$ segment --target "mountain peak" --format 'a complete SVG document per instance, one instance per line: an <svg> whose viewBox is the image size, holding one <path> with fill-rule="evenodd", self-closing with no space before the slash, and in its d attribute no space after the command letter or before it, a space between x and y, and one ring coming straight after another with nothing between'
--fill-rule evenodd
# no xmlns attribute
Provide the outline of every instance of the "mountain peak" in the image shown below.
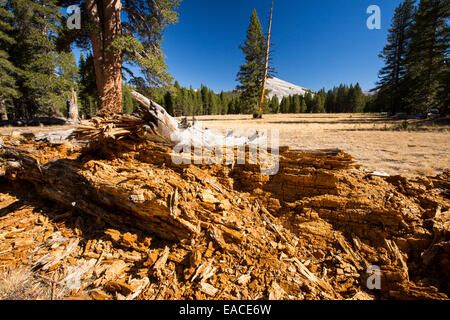
<svg viewBox="0 0 450 320"><path fill-rule="evenodd" d="M268 94L269 99L272 99L276 95L280 100L284 97L288 97L290 95L304 95L308 92L314 93L310 90L305 88L288 82L274 77L267 79L266 89L271 91Z"/></svg>

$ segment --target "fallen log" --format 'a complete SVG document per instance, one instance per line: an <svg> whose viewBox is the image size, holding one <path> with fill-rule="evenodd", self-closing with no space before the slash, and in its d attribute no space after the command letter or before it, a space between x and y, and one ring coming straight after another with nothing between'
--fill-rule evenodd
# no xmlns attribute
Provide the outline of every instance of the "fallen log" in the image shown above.
<svg viewBox="0 0 450 320"><path fill-rule="evenodd" d="M191 287L205 297L234 297L241 287L249 288L249 294L236 298L282 297L339 299L354 296L354 291L347 292L348 281L357 284L357 290L366 290L365 268L376 261L387 276L382 285L382 295L437 297L432 291L423 289L412 291L405 273L416 274L420 261L407 259L423 259L432 272L425 274L447 286L445 262L448 256L448 199L439 195L445 191L433 191L437 207L433 229L424 233L424 227L429 228L428 209L419 207L414 211L405 211L416 207L418 198L379 177L373 178L360 170L353 170L352 157L336 150L301 152L280 148L280 171L275 177L262 176L258 165L237 164L233 166L176 165L170 161L170 147L145 141L131 133L118 140L106 138L112 157L105 158L98 154L90 154L71 146L50 146L45 143L32 143L30 139L14 145L7 137L0 148L0 171L7 188L18 194L23 190L40 200L44 198L64 206L64 217L81 215L68 221L68 225L75 223L74 233L79 237L87 237L89 228L96 223L88 216L96 216L100 220L98 232L107 223L122 231L105 232L122 252L124 246L131 250L116 263L122 269L130 262L140 265L147 258L145 275L151 275L154 287L142 291L144 295L180 298L180 293L165 293L154 288L168 288L165 283ZM83 273L105 260L115 259L111 251L100 254L104 247L85 244L83 258L95 259L92 264L80 263L77 273L63 281L72 286ZM171 250L157 250L146 258L147 250L138 238L137 230L178 243L166 244ZM131 297L135 296L121 279L106 275L97 284ZM52 250L51 255L40 254L37 265L49 270L67 257L65 250ZM25 234L23 225L9 233L1 224L0 238L7 242L12 234ZM182 284L176 284L171 276L176 275L174 265L185 270ZM15 239L13 253L30 239ZM433 179L438 186L448 182L448 175ZM288 277L279 276L278 270L287 270ZM391 201L386 201L386 195L396 192ZM328 252L337 259L331 261L325 258ZM219 277L228 284L226 288L217 281ZM417 243L418 238L423 248L408 245ZM108 263L107 269L111 274L114 267ZM183 288L185 297L194 297ZM430 250L420 254L430 244ZM135 239L127 232L136 233ZM383 239L396 239L392 243ZM247 269L251 265L258 269Z"/></svg>
<svg viewBox="0 0 450 320"><path fill-rule="evenodd" d="M235 194L224 191L224 187L207 173L187 164L179 165L172 163L171 152L173 147L180 144L185 144L203 147L231 145L247 145L258 144L261 136L244 137L222 136L194 126L182 125L160 106L136 92L132 92L133 98L140 104L135 113L131 115L121 114L95 117L90 122L80 125L73 132L67 131L63 133L71 139L86 141L95 148L109 149L109 156L104 158L100 152L94 153L92 149L85 149L78 159L64 159L52 160L44 164L38 161L39 157L17 148L6 147L0 150L0 159L4 160L2 171L4 176L11 181L17 180L32 183L38 195L67 207L95 216L116 226L128 225L170 240L185 239L200 233L200 226L211 221L209 211L222 201L229 204L234 202ZM234 175L239 183L252 187L260 187L275 193L283 191L282 186L288 186L287 180L274 179L265 185L269 180L254 172L261 172L261 163L250 165L240 164L235 166L234 162L225 168L230 172L229 180ZM322 155L322 161L331 167L351 165L351 158L338 152L332 153L327 152ZM325 193L334 187L335 182L326 182L332 178L316 174L310 181L324 184L323 190L315 187L319 193ZM112 162L91 160L94 154L101 159L117 160L123 158L129 159L134 157L139 160L123 168ZM301 152L296 156L285 148L283 159L286 164L291 163L297 165L299 156L305 161L305 156ZM218 229L211 228L214 240L225 248L231 248L223 240ZM130 165L135 165L140 174L131 171ZM161 165L156 175L154 165ZM313 166L317 161L317 156L310 162ZM35 141L42 141L43 137L37 137ZM203 190L197 199L198 190ZM307 168L302 174L309 173ZM55 133L46 136L52 138ZM304 191L293 185L298 191ZM244 158L248 159L248 151ZM298 198L298 193L292 196Z"/></svg>
<svg viewBox="0 0 450 320"><path fill-rule="evenodd" d="M167 184L161 189L157 183L151 187L147 184L147 192L143 195L141 187L153 178L148 175L142 175L140 183L135 180L133 185L124 183L126 179L118 169L103 163L95 162L84 164L75 160L61 159L42 165L30 154L21 150L7 147L3 147L0 151L0 159L4 160L3 176L12 181L16 180L29 182L33 184L37 193L44 198L49 199L67 208L71 208L98 217L114 225L128 225L160 236L170 240L179 240L199 233L198 220L195 216L189 216L189 222L184 214L174 215L168 200L172 187ZM178 176L178 183L183 183L182 179ZM167 174L166 178L177 178ZM96 167L94 174L91 169ZM142 194L135 194L138 190Z"/></svg>
<svg viewBox="0 0 450 320"><path fill-rule="evenodd" d="M65 206L96 216L114 225L129 225L170 240L180 240L200 233L201 218L195 214L197 206L199 212L205 211L200 203L194 206L185 195L175 205L173 199L174 192L173 185L182 186L184 190L189 190L185 177L170 170L159 173L158 177L148 174L142 174L138 179L124 175L121 168L98 161L85 162L76 160L62 159L50 161L43 165L31 153L18 149L6 147L1 150L0 156L4 161L1 174L10 180L26 181L33 184L37 192L43 197ZM87 141L90 146L96 148L110 148L114 159L119 157L121 147L128 146L127 151L135 149L137 145L144 145L144 149L154 149L145 153L152 154L150 163L170 161L170 148L180 144L188 144L202 147L211 146L224 146L231 141L232 145L246 145L258 142L259 136L249 138L243 137L221 136L200 128L183 125L171 116L159 105L136 92L132 92L132 97L140 103L135 113L131 115L121 114L94 117L90 122L80 125L74 130L52 133L35 138L36 143L40 141L54 143L57 139L59 144L66 138L81 141ZM213 185L199 186L206 192L209 188L211 194L217 193ZM93 155L92 150L86 149L84 155ZM186 212L178 207L191 208L190 212ZM149 187L148 181L156 182ZM133 180L133 184L128 184L127 180ZM170 184L162 182L170 180ZM166 149L161 149L166 144Z"/></svg>
<svg viewBox="0 0 450 320"><path fill-rule="evenodd" d="M126 138L130 138L142 141L151 141L168 145L172 147L179 146L214 147L253 145L254 146L260 145L266 138L264 134L253 134L249 137L241 136L234 136L233 131L229 132L226 136L218 134L210 130L193 125L187 125L178 121L167 113L165 109L153 101L134 91L131 92L133 99L139 103L136 112L130 115L126 114L118 114L107 117L98 116L93 118L89 123L81 125L74 130L69 138L77 140L87 140L92 144L105 142L105 140L120 140Z"/></svg>

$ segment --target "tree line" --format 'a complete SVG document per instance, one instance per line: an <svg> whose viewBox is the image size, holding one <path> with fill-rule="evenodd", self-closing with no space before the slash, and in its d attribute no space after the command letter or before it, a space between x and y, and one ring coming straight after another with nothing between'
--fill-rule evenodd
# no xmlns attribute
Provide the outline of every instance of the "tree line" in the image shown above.
<svg viewBox="0 0 450 320"><path fill-rule="evenodd" d="M173 87L164 89L160 88L156 89L134 88L151 97L155 101L164 107L171 115L178 117L183 116L243 114L251 114L246 107L243 96L237 90L216 93L205 85L201 85L201 89L197 89L182 87L176 81ZM371 104L372 97L364 95L361 88L358 84L349 86L344 84L327 91L323 89L316 93L308 92L304 95L293 95L285 97L280 100L277 96L267 99L264 105L264 113L359 113L366 112Z"/></svg>
<svg viewBox="0 0 450 320"><path fill-rule="evenodd" d="M379 73L378 93L372 105L373 111L386 111L392 114L400 112L409 112L426 113L428 109L433 108L439 109L442 114L447 114L450 97L450 73L449 54L450 32L448 21L450 14L450 0L422 0L416 5L416 0L405 0L396 8L387 40L387 44L379 56L384 59L385 65Z"/></svg>
<svg viewBox="0 0 450 320"><path fill-rule="evenodd" d="M218 115L236 114L241 113L239 92L233 91L222 91L218 93L202 84L200 89L181 87L177 80L173 85L165 88L148 88L136 87L136 90L148 96L165 108L168 113L176 117L185 116Z"/></svg>
<svg viewBox="0 0 450 320"><path fill-rule="evenodd" d="M294 95L282 98L281 103L276 95L271 100L267 111L273 113L361 113L366 111L366 104L367 106L371 98L365 96L358 82L354 87L352 83L350 86L342 84L339 86L327 91L323 89L314 94L308 92L304 95Z"/></svg>

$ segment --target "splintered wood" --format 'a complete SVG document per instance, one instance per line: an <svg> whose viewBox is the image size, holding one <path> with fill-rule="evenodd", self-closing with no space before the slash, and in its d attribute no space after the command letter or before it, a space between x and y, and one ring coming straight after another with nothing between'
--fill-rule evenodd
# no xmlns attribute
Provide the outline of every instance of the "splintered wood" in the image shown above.
<svg viewBox="0 0 450 320"><path fill-rule="evenodd" d="M116 141L103 144L103 152L92 154L89 148L68 144L56 146L45 142L35 142L25 137L4 137L0 157L0 298L125 300L142 299L395 299L447 299L450 272L449 267L450 202L448 198L449 175L411 180L398 177L374 177L355 167L350 156L335 150L307 152L280 150L280 171L273 177L262 176L260 165L175 165L170 160L170 147L148 141L128 139L135 121L118 118L95 119L86 127L80 127L78 133L91 139L114 136ZM368 269L372 265L381 269L381 289L373 291L367 287ZM13 270L23 270L23 278L13 274Z"/></svg>

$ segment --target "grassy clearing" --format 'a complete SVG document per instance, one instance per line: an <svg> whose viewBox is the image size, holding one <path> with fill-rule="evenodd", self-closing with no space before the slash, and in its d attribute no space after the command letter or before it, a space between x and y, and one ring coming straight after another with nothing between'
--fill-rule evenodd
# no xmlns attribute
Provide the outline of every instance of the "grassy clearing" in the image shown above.
<svg viewBox="0 0 450 320"><path fill-rule="evenodd" d="M227 116L205 116L198 119L204 127L219 130L223 132L230 129L243 130L251 129L262 130L280 130L280 144L289 146L293 149L311 150L318 149L338 148L354 156L358 163L362 164L368 170L384 171L390 174L400 174L405 176L434 175L450 168L450 124L448 119L440 120L393 120L381 114L283 114L279 115L265 115L263 119L255 120L248 116L243 115Z"/></svg>

